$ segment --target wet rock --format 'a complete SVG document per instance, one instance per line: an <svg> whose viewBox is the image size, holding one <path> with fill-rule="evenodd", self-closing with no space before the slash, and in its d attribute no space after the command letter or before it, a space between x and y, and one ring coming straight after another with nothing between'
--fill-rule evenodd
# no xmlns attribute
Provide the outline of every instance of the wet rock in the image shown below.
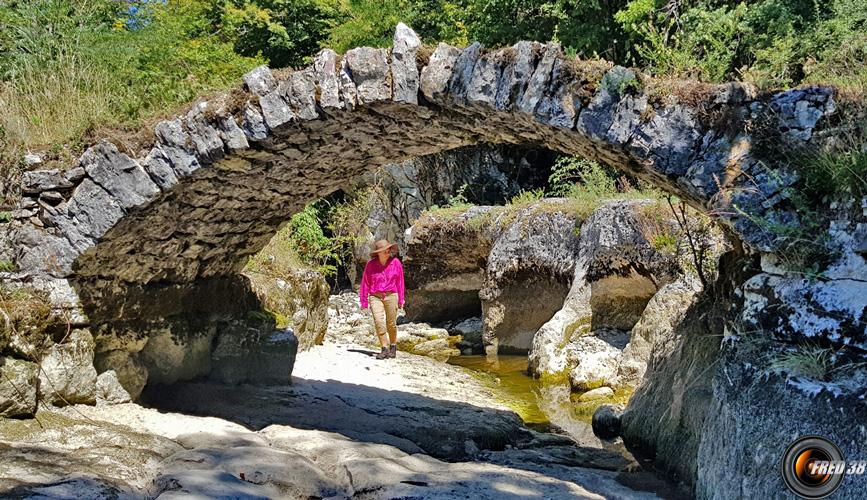
<svg viewBox="0 0 867 500"><path fill-rule="evenodd" d="M97 405L107 405L127 403L133 401L130 395L119 382L117 375L113 370L109 370L100 374L97 378L96 389L96 401Z"/></svg>
<svg viewBox="0 0 867 500"><path fill-rule="evenodd" d="M432 358L442 362L446 361L449 357L461 354L455 347L459 338L451 336L447 330L440 328L436 328L424 323L410 323L398 325L398 348L403 351Z"/></svg>
<svg viewBox="0 0 867 500"><path fill-rule="evenodd" d="M468 345L481 347L483 346L482 337L483 323L481 317L473 317L459 322L456 324L448 328L449 332L462 337L462 343Z"/></svg>
<svg viewBox="0 0 867 500"><path fill-rule="evenodd" d="M619 436L621 427L621 416L624 409L624 405L610 405L606 404L599 407L594 413L592 419L592 428L595 435L604 439L612 439Z"/></svg>
<svg viewBox="0 0 867 500"><path fill-rule="evenodd" d="M37 394L39 366L35 363L11 358L0 357L0 417L30 417L37 411Z"/></svg>
<svg viewBox="0 0 867 500"><path fill-rule="evenodd" d="M575 357L577 365L572 368L569 373L569 380L574 390L583 391L591 390L615 380L622 353L630 338L630 333L625 331L609 329L607 330L598 330L573 340Z"/></svg>
<svg viewBox="0 0 867 500"><path fill-rule="evenodd" d="M97 373L93 363L94 355L94 343L93 338L89 331L84 329L77 329L72 331L67 342L50 346L40 362L39 385L40 398L48 403L60 406L80 403L93 405L96 401L96 393Z"/></svg>
<svg viewBox="0 0 867 500"><path fill-rule="evenodd" d="M599 387L585 392L578 397L578 402L585 402L598 400L610 398L614 396L614 390L609 387Z"/></svg>

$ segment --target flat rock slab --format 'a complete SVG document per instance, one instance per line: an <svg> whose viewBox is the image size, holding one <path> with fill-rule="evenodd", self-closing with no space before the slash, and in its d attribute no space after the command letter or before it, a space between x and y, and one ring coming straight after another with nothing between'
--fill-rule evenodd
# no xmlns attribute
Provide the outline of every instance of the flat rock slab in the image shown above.
<svg viewBox="0 0 867 500"><path fill-rule="evenodd" d="M615 453L569 445L566 439L526 430L518 418L495 402L489 391L464 370L423 357L402 353L395 360L377 361L359 346L327 343L299 355L292 387L223 386L205 383L177 385L166 391L160 410L129 403L98 407L79 405L39 412L40 425L34 420L0 420L0 489L17 495L92 498L141 498L238 497L251 498L350 497L363 494L364 498L526 498L655 498L654 494L631 489L617 482L628 462ZM208 417L166 411L169 402L173 406Z"/></svg>

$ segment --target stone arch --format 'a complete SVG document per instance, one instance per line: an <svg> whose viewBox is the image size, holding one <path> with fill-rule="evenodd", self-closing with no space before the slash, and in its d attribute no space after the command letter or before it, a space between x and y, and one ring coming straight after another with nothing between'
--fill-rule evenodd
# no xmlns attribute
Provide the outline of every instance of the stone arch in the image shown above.
<svg viewBox="0 0 867 500"><path fill-rule="evenodd" d="M515 46L488 52L477 42L461 50L442 43L427 57L416 33L400 23L391 49L356 48L341 56L323 49L308 68L276 75L264 66L247 73L242 87L194 105L187 113L155 125L153 144L140 155L129 155L105 140L87 149L74 170L27 172L23 180L24 197L18 211L18 265L47 286L83 320L96 324L188 311L227 310L225 296L235 294L229 308L243 311L250 299L234 278L248 257L262 248L281 224L310 201L335 190L352 177L384 164L480 142L538 145L561 153L582 155L622 169L711 213L750 249L771 250L772 242L754 220L789 220L793 215L786 207L784 189L796 180L790 173L759 160L748 124L761 121L769 131L786 140L808 142L821 119L835 111L833 90L819 86L763 95L747 84L702 85L680 81L671 87L686 90L664 93L653 79L601 61L577 61L564 55L557 43L518 42Z"/></svg>

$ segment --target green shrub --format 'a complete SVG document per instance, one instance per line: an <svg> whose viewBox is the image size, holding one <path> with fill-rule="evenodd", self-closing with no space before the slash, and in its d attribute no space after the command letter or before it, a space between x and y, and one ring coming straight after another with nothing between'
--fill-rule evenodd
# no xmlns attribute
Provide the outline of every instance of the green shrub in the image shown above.
<svg viewBox="0 0 867 500"><path fill-rule="evenodd" d="M537 202L545 197L545 190L541 189L525 190L521 191L510 199L509 204L516 207L525 207Z"/></svg>
<svg viewBox="0 0 867 500"><path fill-rule="evenodd" d="M263 57L267 59L272 67L300 66L309 63L341 16L338 0L230 0L225 3L220 20L223 30L229 33L238 33L233 43L236 53L252 58Z"/></svg>

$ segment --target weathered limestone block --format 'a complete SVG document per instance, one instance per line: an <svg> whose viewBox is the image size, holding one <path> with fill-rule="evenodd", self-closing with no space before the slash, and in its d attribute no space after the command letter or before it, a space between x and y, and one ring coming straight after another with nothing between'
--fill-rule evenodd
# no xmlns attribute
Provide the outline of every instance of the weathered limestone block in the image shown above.
<svg viewBox="0 0 867 500"><path fill-rule="evenodd" d="M771 273L760 273L748 280L743 286L745 305L739 316L745 329L759 329L769 332L778 339L793 342L814 342L819 338L839 346L851 346L867 350L867 341L863 321L867 316L867 282L859 279L833 279L817 282L796 274L782 275ZM861 267L867 272L867 264Z"/></svg>
<svg viewBox="0 0 867 500"><path fill-rule="evenodd" d="M419 75L416 63L416 53L422 42L416 33L403 23L398 23L393 39L393 43L391 69L393 80L394 95L393 100L399 103L417 104L419 80Z"/></svg>
<svg viewBox="0 0 867 500"><path fill-rule="evenodd" d="M140 360L147 370L147 384L171 384L181 380L188 380L211 373L211 346L216 327L212 324L204 331L189 331L187 327L174 325L154 332L150 332L149 340L140 354Z"/></svg>
<svg viewBox="0 0 867 500"><path fill-rule="evenodd" d="M248 90L258 96L263 96L276 89L277 83L272 73L268 67L263 65L252 70L243 76L243 80Z"/></svg>
<svg viewBox="0 0 867 500"><path fill-rule="evenodd" d="M574 341L574 353L577 364L569 371L569 378L572 388L579 391L589 391L604 386L613 385L612 381L616 378L618 366L623 350L629 341L630 335L628 331L611 329L612 330L595 331Z"/></svg>
<svg viewBox="0 0 867 500"><path fill-rule="evenodd" d="M562 51L560 45L556 43L551 43L545 47L545 50L541 60L535 69L528 82L527 87L517 107L522 112L529 114L535 113L537 106L544 96L548 89L555 63L557 59L562 57Z"/></svg>
<svg viewBox="0 0 867 500"><path fill-rule="evenodd" d="M640 218L642 211L655 205L650 201L633 200L611 202L598 208L581 226L576 252L577 257L571 287L560 311L553 315L549 323L540 327L533 338L529 361L530 371L538 375L560 373L582 363L581 352L596 353L602 345L592 332L614 329L628 332L636 323L660 285L673 280L679 271L679 266L674 255L663 255L648 241ZM608 383L616 374L617 359L626 342L617 347L606 342L606 365L611 365L604 376L595 378ZM580 375L573 377L582 386L587 386L583 369L579 369Z"/></svg>
<svg viewBox="0 0 867 500"><path fill-rule="evenodd" d="M286 98L298 119L305 120L312 120L318 118L315 77L312 69L309 68L301 71L296 71L291 74L289 78L290 85L288 86Z"/></svg>
<svg viewBox="0 0 867 500"><path fill-rule="evenodd" d="M455 63L448 85L448 92L450 97L453 102L463 102L466 98L472 82L475 66L481 54L482 47L479 42L474 42L463 50L458 57Z"/></svg>
<svg viewBox="0 0 867 500"><path fill-rule="evenodd" d="M694 303L701 291L701 285L694 279L685 279L664 285L651 298L638 321L635 325L619 360L614 384L619 386L623 385L636 386L642 379L654 349L660 350L662 345L674 342L674 332L688 310Z"/></svg>
<svg viewBox="0 0 867 500"><path fill-rule="evenodd" d="M226 328L218 337L212 356L212 367L210 378L228 384L254 383L259 384L290 384L292 371L298 346L298 342L293 332L289 329L267 333L261 330L240 325L240 328Z"/></svg>
<svg viewBox="0 0 867 500"><path fill-rule="evenodd" d="M127 403L133 401L130 395L120 383L116 374L113 370L101 373L97 378L96 389L96 401L97 405L107 405Z"/></svg>
<svg viewBox="0 0 867 500"><path fill-rule="evenodd" d="M168 189L177 184L178 180L177 176L172 168L171 164L160 148L154 147L142 162L143 167L158 186L162 189Z"/></svg>
<svg viewBox="0 0 867 500"><path fill-rule="evenodd" d="M0 417L30 417L37 411L37 394L39 366L35 363L12 358L0 357Z"/></svg>
<svg viewBox="0 0 867 500"><path fill-rule="evenodd" d="M319 104L324 109L334 108L338 109L343 108L344 104L341 98L340 85L338 78L337 55L333 50L328 49L324 49L315 56L313 64L313 68L315 79L319 89Z"/></svg>
<svg viewBox="0 0 867 500"><path fill-rule="evenodd" d="M390 74L387 51L383 49L377 49L366 47L349 50L344 56L349 73L356 88L359 104L367 104L391 99Z"/></svg>
<svg viewBox="0 0 867 500"><path fill-rule="evenodd" d="M128 209L151 201L160 191L142 167L126 155L119 152L114 144L104 141L87 150L81 157L80 162L92 180L111 194L123 209Z"/></svg>
<svg viewBox="0 0 867 500"><path fill-rule="evenodd" d="M477 103L491 106L495 103L496 95L500 74L500 65L494 59L495 55L486 55L481 56L477 61L466 93L467 102L473 104Z"/></svg>
<svg viewBox="0 0 867 500"><path fill-rule="evenodd" d="M205 101L200 101L194 105L187 115L184 123L190 134L190 139L200 161L204 163L213 163L222 159L225 153L224 148L224 144L219 130L208 121L204 114L209 111L209 103Z"/></svg>
<svg viewBox="0 0 867 500"><path fill-rule="evenodd" d="M437 99L449 90L449 83L453 69L461 53L459 50L444 43L440 43L432 55L429 62L423 69L421 73L420 87L426 98L433 101Z"/></svg>
<svg viewBox="0 0 867 500"><path fill-rule="evenodd" d="M269 136L269 130L264 117L260 108L248 102L245 106L243 113L243 119L241 127L249 140L254 141L261 141L265 139Z"/></svg>
<svg viewBox="0 0 867 500"><path fill-rule="evenodd" d="M49 170L40 170L28 171L21 174L21 188L23 193L35 194L45 191L63 189L68 189L74 186L74 183L64 177L63 173L56 169Z"/></svg>
<svg viewBox="0 0 867 500"><path fill-rule="evenodd" d="M548 199L527 207L474 207L459 213L427 213L413 227L407 242L406 273L412 300L408 301L407 314L413 321L434 321L476 316L480 305L484 323L483 340L492 349L524 351L530 347L533 335L561 306L567 291L577 248L576 213L567 199ZM438 317L444 311L451 313L451 317ZM444 260L443 255L453 256Z"/></svg>
<svg viewBox="0 0 867 500"><path fill-rule="evenodd" d="M184 129L182 121L179 117L178 119L168 120L158 123L154 130L157 141L155 146L160 148L162 154L171 166L178 178L189 176L201 167L200 162L189 148L192 141L189 135Z"/></svg>
<svg viewBox="0 0 867 500"><path fill-rule="evenodd" d="M270 130L276 130L287 124L292 122L296 117L289 104L284 97L288 90L289 83L283 80L275 89L259 98L259 104L264 122Z"/></svg>
<svg viewBox="0 0 867 500"><path fill-rule="evenodd" d="M89 331L84 329L76 329L71 332L68 340L64 343L51 346L40 362L39 383L40 398L47 403L62 406L69 404L93 404L96 400L96 391L97 373L93 363L94 355L94 343L93 338Z"/></svg>
<svg viewBox="0 0 867 500"><path fill-rule="evenodd" d="M148 380L148 370L140 360L138 354L129 352L125 350L113 350L99 353L95 355L94 365L100 374L111 372L116 380L129 396L132 401L138 399Z"/></svg>
<svg viewBox="0 0 867 500"><path fill-rule="evenodd" d="M781 92L771 99L770 107L775 113L782 129L786 131L789 136L796 139L805 140L811 139L813 130L821 118L834 112L836 108L832 90L828 88L812 87L793 89Z"/></svg>
<svg viewBox="0 0 867 500"><path fill-rule="evenodd" d="M538 60L538 56L542 51L542 45L537 42L520 41L509 49L504 49L503 55L504 59L508 57L508 63L504 69L499 80L495 103L497 110L511 110L521 102L524 92L535 70Z"/></svg>
<svg viewBox="0 0 867 500"><path fill-rule="evenodd" d="M535 109L535 116L538 121L556 127L568 129L573 128L582 106L578 92L580 88L580 82L572 82L566 74L568 62L558 58L554 64L551 75L551 83L549 89L538 102Z"/></svg>
<svg viewBox="0 0 867 500"><path fill-rule="evenodd" d="M328 327L328 304L330 287L322 275L314 271L299 269L292 269L278 277L265 273L245 272L250 279L253 290L258 296L267 310L281 316L280 320L286 322L297 338L299 351L303 351L322 343Z"/></svg>

